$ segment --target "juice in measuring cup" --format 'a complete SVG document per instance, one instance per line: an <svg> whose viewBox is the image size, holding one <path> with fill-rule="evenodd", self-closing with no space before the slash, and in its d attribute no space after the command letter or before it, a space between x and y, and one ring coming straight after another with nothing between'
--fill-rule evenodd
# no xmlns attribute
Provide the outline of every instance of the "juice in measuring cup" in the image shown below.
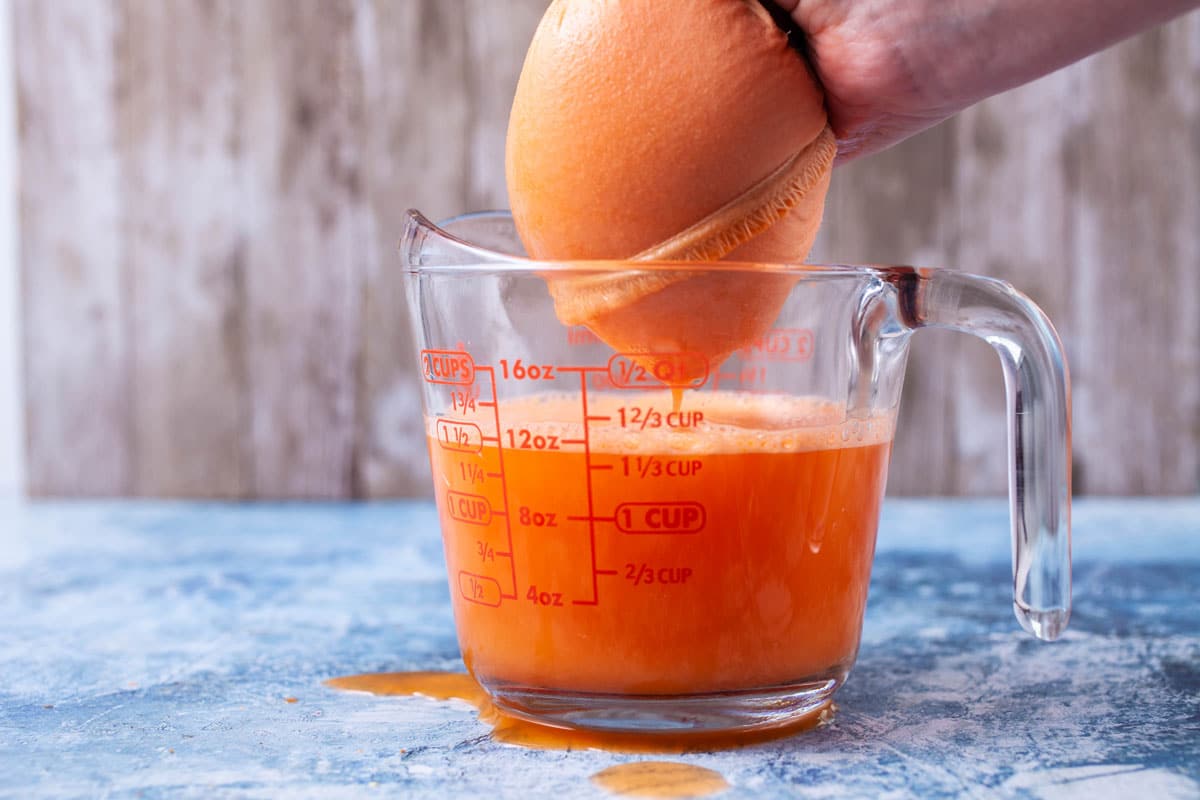
<svg viewBox="0 0 1200 800"><path fill-rule="evenodd" d="M894 425L891 415L846 422L843 407L818 399L729 393L689 393L678 412L666 392L590 394L586 408L577 394L522 397L449 418L428 419L430 449L458 631L465 662L480 682L576 692L679 695L769 687L844 676L856 656Z"/></svg>

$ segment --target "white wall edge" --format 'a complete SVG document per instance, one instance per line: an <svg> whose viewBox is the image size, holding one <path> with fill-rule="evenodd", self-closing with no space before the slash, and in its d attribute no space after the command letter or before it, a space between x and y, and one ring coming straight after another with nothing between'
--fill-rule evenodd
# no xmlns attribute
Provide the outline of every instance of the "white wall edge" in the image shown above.
<svg viewBox="0 0 1200 800"><path fill-rule="evenodd" d="M22 408L22 375L20 349L20 273L18 265L17 184L18 176L16 135L15 54L13 50L12 20L13 12L11 0L0 0L0 498L24 493L24 432Z"/></svg>

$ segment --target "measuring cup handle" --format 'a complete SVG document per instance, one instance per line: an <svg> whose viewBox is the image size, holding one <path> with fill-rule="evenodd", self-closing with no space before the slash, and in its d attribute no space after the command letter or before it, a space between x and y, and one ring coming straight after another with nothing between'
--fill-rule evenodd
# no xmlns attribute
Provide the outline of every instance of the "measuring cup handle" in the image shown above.
<svg viewBox="0 0 1200 800"><path fill-rule="evenodd" d="M1048 318L1030 299L1002 281L957 272L937 270L909 270L898 275L900 312L908 326L946 328L971 334L989 342L1001 357L1006 383L1008 430L1009 492L1013 547L1014 611L1023 628L1042 640L1055 640L1067 626L1071 605L1070 506L1071 494L1071 431L1069 374L1061 343Z"/></svg>

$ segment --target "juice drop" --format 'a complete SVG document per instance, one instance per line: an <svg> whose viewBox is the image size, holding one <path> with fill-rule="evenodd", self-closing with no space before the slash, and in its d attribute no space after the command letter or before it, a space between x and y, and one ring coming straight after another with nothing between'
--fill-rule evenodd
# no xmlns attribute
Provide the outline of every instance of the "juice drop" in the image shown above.
<svg viewBox="0 0 1200 800"><path fill-rule="evenodd" d="M606 790L621 796L663 798L703 797L726 790L731 786L720 773L710 769L685 763L662 761L639 761L609 767L591 776L592 781Z"/></svg>

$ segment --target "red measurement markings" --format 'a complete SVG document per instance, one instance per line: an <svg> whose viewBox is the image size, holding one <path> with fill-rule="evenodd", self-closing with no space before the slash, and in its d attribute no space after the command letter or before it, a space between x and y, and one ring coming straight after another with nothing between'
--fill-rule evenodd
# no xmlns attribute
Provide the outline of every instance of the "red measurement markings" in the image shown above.
<svg viewBox="0 0 1200 800"><path fill-rule="evenodd" d="M598 574L611 574L611 571L598 570L596 544L596 535L594 513L594 496L591 475L593 469L590 450L590 434L588 421L592 418L589 412L587 389L588 372L597 369L584 367L561 367L560 371L574 371L579 372L581 392L582 415L584 420L582 445L584 450L586 471L585 478L587 493L588 513L586 519L588 523L593 590L591 599L585 600L576 599L571 602L575 605L598 606Z"/></svg>
<svg viewBox="0 0 1200 800"><path fill-rule="evenodd" d="M624 578L629 581L635 586L658 584L663 585L680 585L686 583L693 574L693 570L689 567L655 567L645 563L626 563Z"/></svg>
<svg viewBox="0 0 1200 800"><path fill-rule="evenodd" d="M507 436L507 444L510 449L535 450L561 450L561 442L559 436L538 434L526 428L511 428L506 430Z"/></svg>
<svg viewBox="0 0 1200 800"><path fill-rule="evenodd" d="M561 592L542 591L535 585L531 585L526 593L526 599L531 601L536 605L554 607L563 607L563 596Z"/></svg>
<svg viewBox="0 0 1200 800"><path fill-rule="evenodd" d="M461 411L468 411L473 412L477 411L477 405L478 391L476 387L468 387L463 389L452 389L450 392L451 406L451 410L456 412Z"/></svg>
<svg viewBox="0 0 1200 800"><path fill-rule="evenodd" d="M459 571L458 576L460 594L465 600L485 606L498 607L503 599L499 582L493 578L464 571Z"/></svg>
<svg viewBox="0 0 1200 800"><path fill-rule="evenodd" d="M703 460L698 458L674 458L655 456L621 456L620 461L624 477L632 477L643 479L669 477L691 477L696 475L703 469Z"/></svg>
<svg viewBox="0 0 1200 800"><path fill-rule="evenodd" d="M466 483L473 484L484 484L486 474L482 465L464 461L460 461L458 465L461 477Z"/></svg>
<svg viewBox="0 0 1200 800"><path fill-rule="evenodd" d="M482 450L483 436L481 429L476 424L443 419L438 419L436 423L436 431L438 442L443 449L466 453L478 453Z"/></svg>
<svg viewBox="0 0 1200 800"><path fill-rule="evenodd" d="M617 419L619 424L622 428L644 430L665 427L677 429L681 429L698 427L704 421L704 415L702 411L695 410L683 411L662 411L653 407L625 406L618 409Z"/></svg>
<svg viewBox="0 0 1200 800"><path fill-rule="evenodd" d="M501 598L516 599L518 592L512 533L512 522L508 514L508 496L504 465L504 449L500 440L501 428L495 370L490 366L478 366L475 371L487 374L491 392L491 399L487 404L492 408L496 434L494 437L482 437L482 441L495 443L498 461L498 471L489 473L489 477L498 477L501 483L501 491L505 507L503 514L507 541L507 552L495 554L509 559L512 593L501 593Z"/></svg>
<svg viewBox="0 0 1200 800"><path fill-rule="evenodd" d="M591 388L598 391L606 391L621 388L610 379L606 368L600 368L600 370L592 373L590 380Z"/></svg>
<svg viewBox="0 0 1200 800"><path fill-rule="evenodd" d="M675 353L614 354L609 360L607 367L608 376L613 385L619 388L644 389L660 389L664 385L688 388L698 388L706 382L709 374L709 361L702 355L697 353L681 352Z"/></svg>
<svg viewBox="0 0 1200 800"><path fill-rule="evenodd" d="M616 509L615 520L618 530L628 534L694 534L700 532L706 524L706 509L701 503L690 501L665 501L663 502L634 502L620 504Z"/></svg>
<svg viewBox="0 0 1200 800"><path fill-rule="evenodd" d="M456 385L469 385L475 382L476 366L469 352L427 349L420 352L424 380L430 383Z"/></svg>
<svg viewBox="0 0 1200 800"><path fill-rule="evenodd" d="M566 329L567 344L571 346L576 346L600 344L601 342L600 338L589 329L582 326L575 326Z"/></svg>
<svg viewBox="0 0 1200 800"><path fill-rule="evenodd" d="M447 506L450 515L454 520L468 524L483 526L489 525L494 515L489 500L483 496L450 490L447 494Z"/></svg>
<svg viewBox="0 0 1200 800"><path fill-rule="evenodd" d="M556 366L548 364L527 363L518 358L511 363L506 359L500 359L501 375L504 380L533 381L551 381L556 379Z"/></svg>
<svg viewBox="0 0 1200 800"><path fill-rule="evenodd" d="M766 384L768 372L766 366L744 366L738 371L718 372L713 375L713 388L717 389L723 384L732 383L747 391L760 391L749 387Z"/></svg>
<svg viewBox="0 0 1200 800"><path fill-rule="evenodd" d="M494 547L483 540L476 540L476 554L482 563L495 562L496 553Z"/></svg>
<svg viewBox="0 0 1200 800"><path fill-rule="evenodd" d="M518 511L518 519L520 524L528 527L551 528L558 527L557 517L557 513L537 511L525 506L521 506Z"/></svg>
<svg viewBox="0 0 1200 800"><path fill-rule="evenodd" d="M811 359L814 349L814 335L810 329L792 328L781 328L768 331L746 347L739 350L738 355L744 360L764 360L802 362Z"/></svg>

